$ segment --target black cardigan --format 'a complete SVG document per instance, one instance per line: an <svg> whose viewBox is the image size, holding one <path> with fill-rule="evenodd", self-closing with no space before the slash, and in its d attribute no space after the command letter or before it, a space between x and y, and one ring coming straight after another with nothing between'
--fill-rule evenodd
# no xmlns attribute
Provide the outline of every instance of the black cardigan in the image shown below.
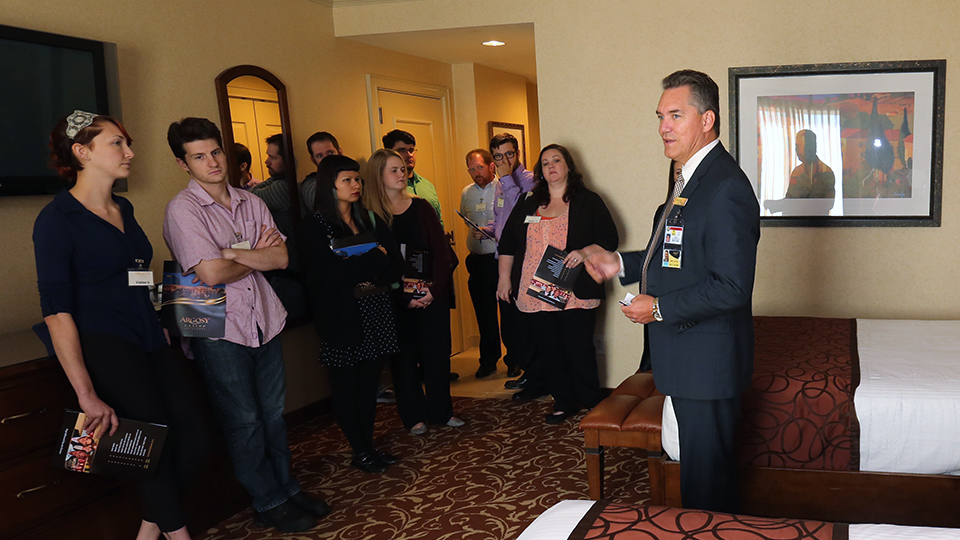
<svg viewBox="0 0 960 540"><path fill-rule="evenodd" d="M616 251L619 241L617 229L612 217L600 196L583 187L569 201L569 222L566 246L556 246L568 252L577 249L596 244L609 251ZM519 286L526 245L527 225L524 218L537 212L538 205L532 193L528 193L526 197L517 203L507 221L498 246L500 255L515 256L511 274L511 280L514 298L519 294ZM584 269L580 273L574 286L574 294L581 299L605 299L605 287L592 279Z"/></svg>
<svg viewBox="0 0 960 540"><path fill-rule="evenodd" d="M321 214L315 213L304 219L302 231L306 266L305 275L317 333L324 342L333 346L357 346L363 342L362 324L358 301L354 293L354 287L360 283L372 282L379 286L390 287L399 282L403 272L403 260L390 228L379 217L375 217L375 234L376 241L388 251L386 255L379 249L373 249L363 254L344 258L334 254L330 244L331 238L345 238L353 235L352 230L328 222Z"/></svg>

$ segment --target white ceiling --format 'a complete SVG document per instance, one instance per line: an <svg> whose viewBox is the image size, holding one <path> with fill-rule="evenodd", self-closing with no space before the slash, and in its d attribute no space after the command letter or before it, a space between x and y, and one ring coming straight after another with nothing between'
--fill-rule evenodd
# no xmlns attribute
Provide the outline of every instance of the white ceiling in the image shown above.
<svg viewBox="0 0 960 540"><path fill-rule="evenodd" d="M474 63L523 76L531 82L536 84L536 58L534 28L532 23L521 24L460 28L351 36L344 37L379 47L449 64ZM338 8L352 5L402 2L411 0L310 0L317 3ZM507 44L500 47L488 47L480 44L489 40L498 40Z"/></svg>
<svg viewBox="0 0 960 540"><path fill-rule="evenodd" d="M536 84L536 55L533 23L521 24L393 33L346 37L350 39L392 50L450 64L474 63L523 76L531 82ZM489 40L498 40L507 44L499 47L487 47L480 43Z"/></svg>

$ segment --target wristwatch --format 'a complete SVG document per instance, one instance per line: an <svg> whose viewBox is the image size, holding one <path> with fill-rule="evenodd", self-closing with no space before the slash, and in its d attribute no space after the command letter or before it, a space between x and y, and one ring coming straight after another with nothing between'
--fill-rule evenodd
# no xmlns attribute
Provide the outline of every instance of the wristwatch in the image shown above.
<svg viewBox="0 0 960 540"><path fill-rule="evenodd" d="M652 315L656 321L661 322L664 320L660 312L659 306L659 302L657 296L653 300L652 311Z"/></svg>

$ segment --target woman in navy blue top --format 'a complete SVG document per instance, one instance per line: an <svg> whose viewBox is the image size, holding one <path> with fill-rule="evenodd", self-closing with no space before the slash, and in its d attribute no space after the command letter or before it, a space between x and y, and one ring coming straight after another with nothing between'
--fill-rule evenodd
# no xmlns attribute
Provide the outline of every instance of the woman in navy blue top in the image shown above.
<svg viewBox="0 0 960 540"><path fill-rule="evenodd" d="M35 223L33 235L42 311L55 351L86 415L85 432L114 433L119 425L118 417L169 425L168 437L155 476L140 483L144 517L137 539L157 539L163 532L167 538L190 538L178 502L180 488L205 451L207 438L193 417L196 411L194 395L185 389L186 376L170 348L145 286L131 286L136 268L148 272L153 253L150 242L136 221L130 201L112 194L113 181L130 176L131 139L122 126L112 118L77 111L59 122L51 134L51 163L61 176L76 181L70 190L61 193L42 210Z"/></svg>

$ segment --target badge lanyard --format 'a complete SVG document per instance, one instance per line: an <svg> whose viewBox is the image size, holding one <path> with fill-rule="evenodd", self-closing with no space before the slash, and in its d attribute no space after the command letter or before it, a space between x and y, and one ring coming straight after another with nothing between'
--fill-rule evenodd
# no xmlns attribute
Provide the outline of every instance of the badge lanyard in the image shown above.
<svg viewBox="0 0 960 540"><path fill-rule="evenodd" d="M682 266L682 244L683 240L684 220L682 216L683 206L687 203L687 198L675 197L673 206L680 208L675 217L668 219L665 224L662 259L662 267L680 269Z"/></svg>
<svg viewBox="0 0 960 540"><path fill-rule="evenodd" d="M144 259L135 259L134 261L137 265L137 267L128 269L128 286L150 286L154 285L153 270L144 269Z"/></svg>

